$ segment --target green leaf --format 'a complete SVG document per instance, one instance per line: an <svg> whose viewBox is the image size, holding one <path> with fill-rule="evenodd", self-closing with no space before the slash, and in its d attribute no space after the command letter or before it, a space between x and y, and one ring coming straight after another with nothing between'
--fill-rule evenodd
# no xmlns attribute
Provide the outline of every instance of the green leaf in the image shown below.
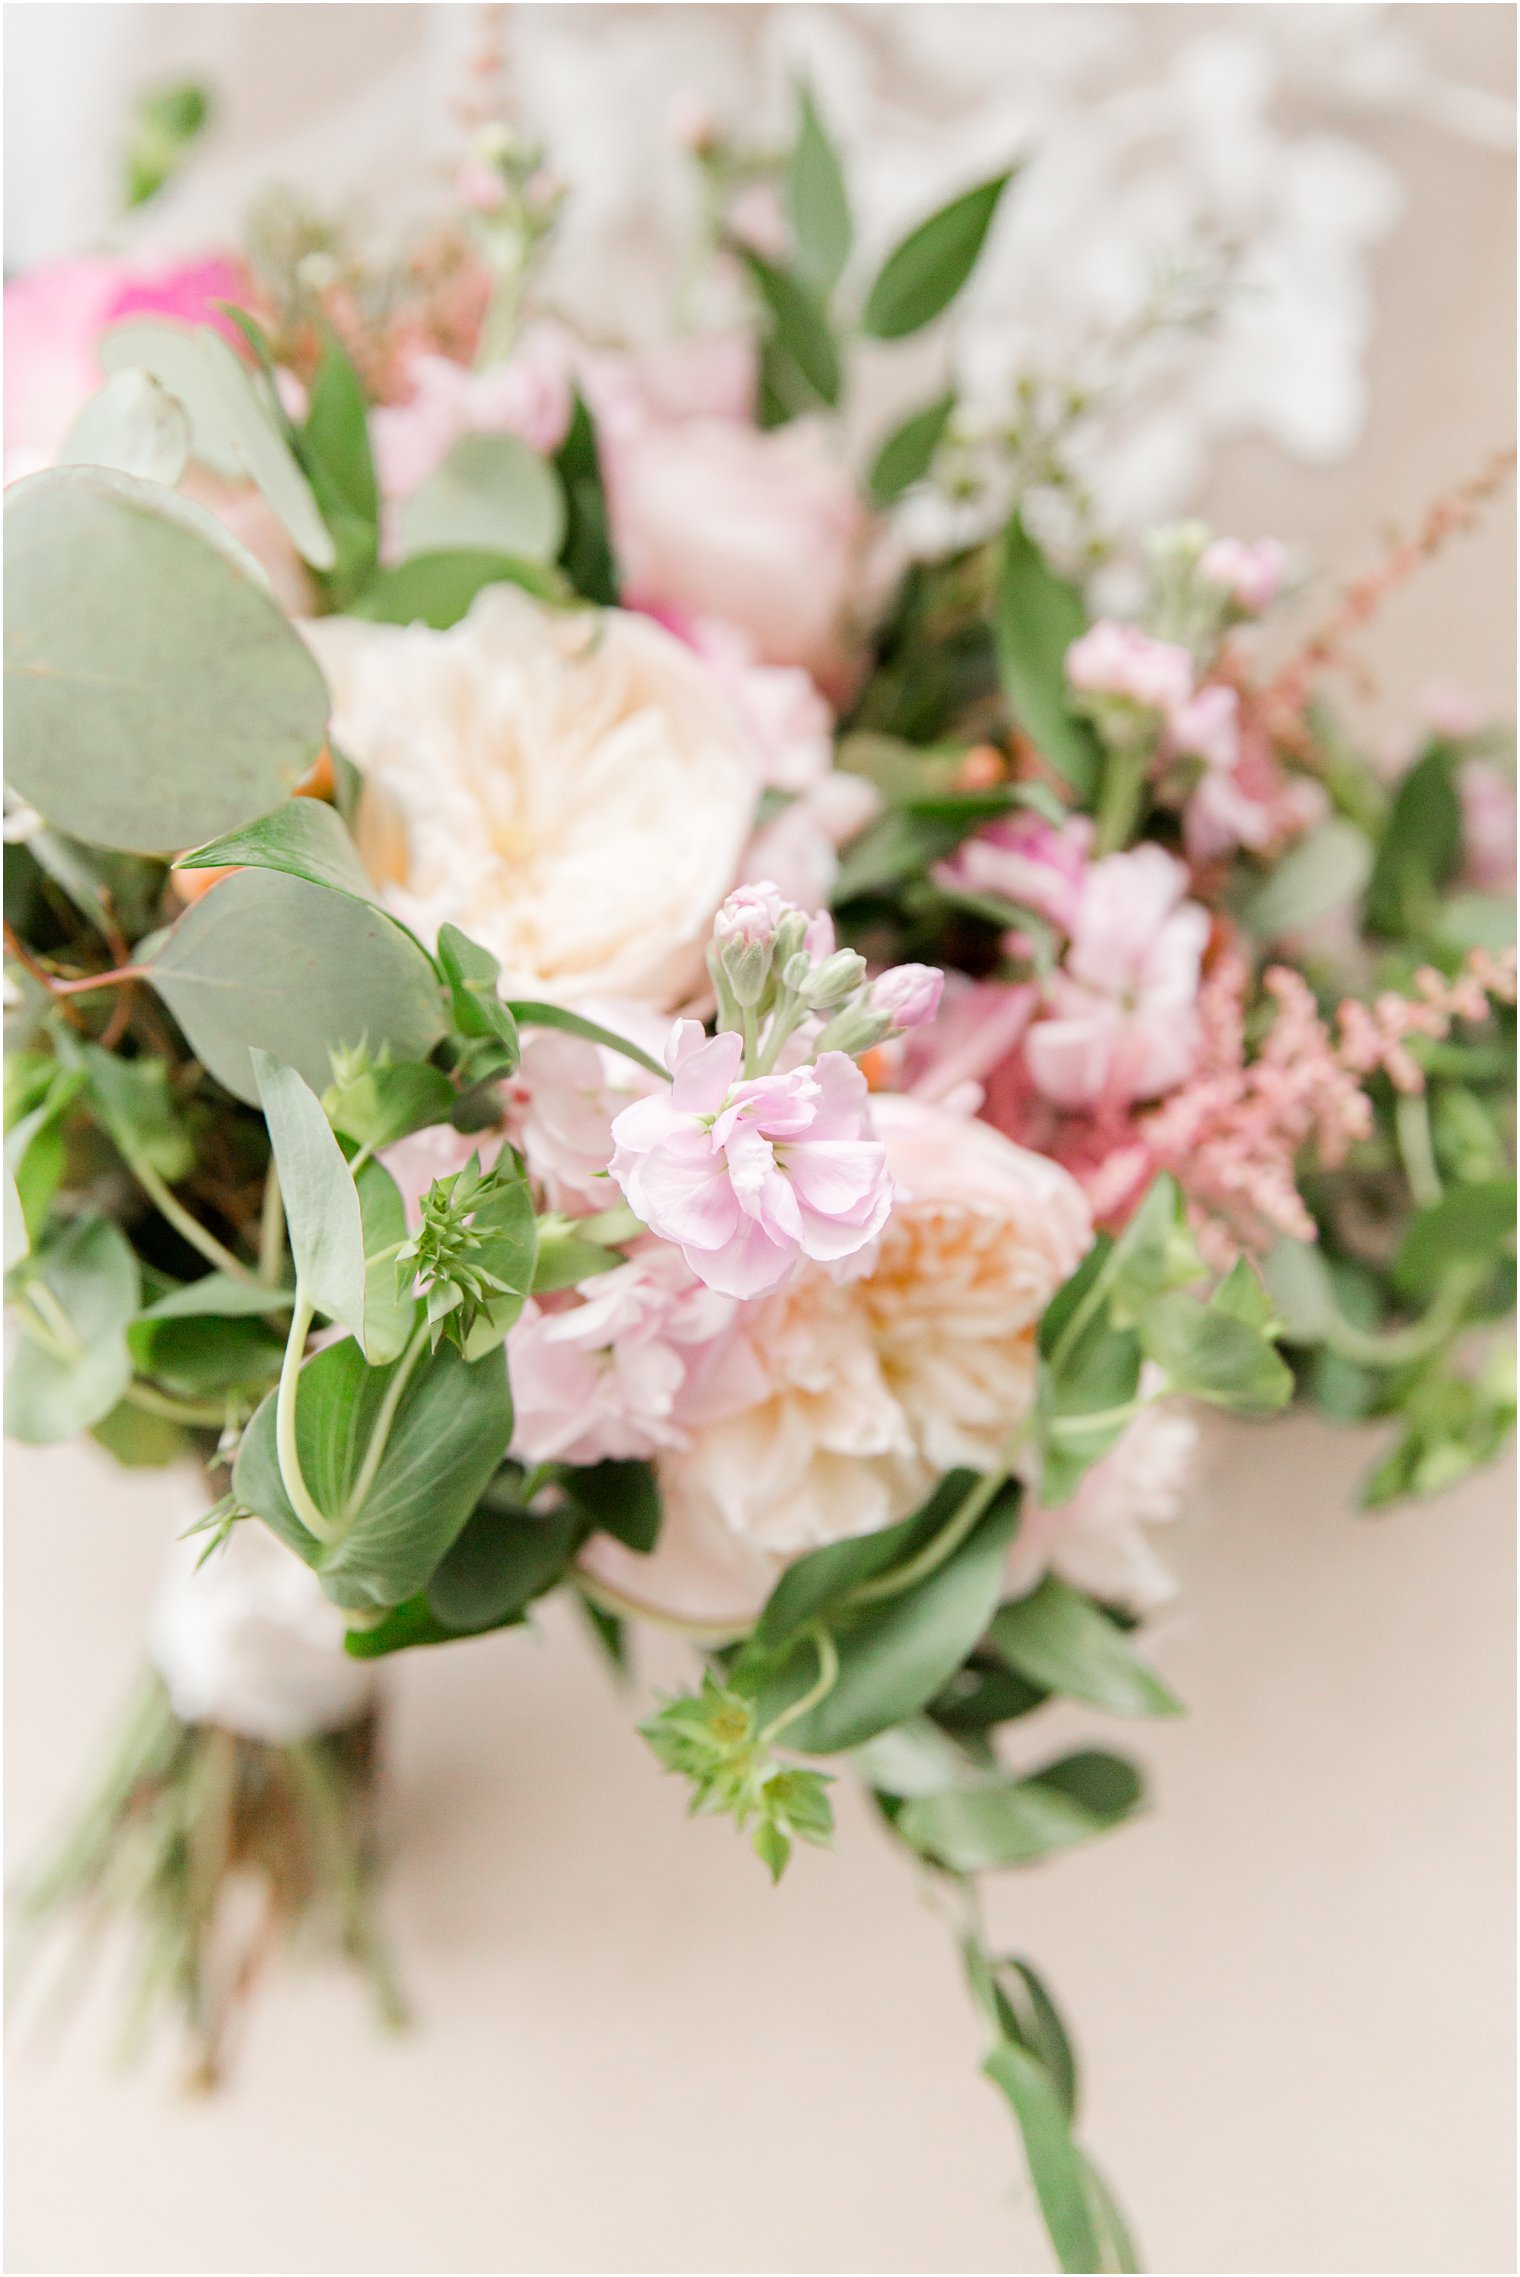
<svg viewBox="0 0 1520 2277"><path fill-rule="evenodd" d="M1407 772L1399 785L1379 847L1365 903L1366 922L1373 932L1393 938L1421 930L1434 922L1439 891L1457 871L1462 857L1462 818L1455 780L1455 753L1445 744L1436 744Z"/></svg>
<svg viewBox="0 0 1520 2277"><path fill-rule="evenodd" d="M963 1662L988 1623L997 1601L1005 1552L1018 1518L1018 1491L1005 1488L962 1546L915 1588L836 1618L839 1673L831 1692L787 1729L786 1745L803 1753L824 1754L853 1748L923 1708ZM791 1704L813 1680L807 1653L793 1653L789 1664L762 1694L761 1717L764 1722Z"/></svg>
<svg viewBox="0 0 1520 2277"><path fill-rule="evenodd" d="M876 1792L903 1799L928 1794L957 1783L964 1774L966 1762L960 1750L925 1717L914 1717L881 1733L852 1752L851 1764Z"/></svg>
<svg viewBox="0 0 1520 2277"><path fill-rule="evenodd" d="M407 555L476 550L548 564L556 558L566 533L565 495L553 468L514 435L480 433L463 436L437 470L399 509L400 532Z"/></svg>
<svg viewBox="0 0 1520 2277"><path fill-rule="evenodd" d="M287 1288L273 1288L222 1273L211 1273L196 1281L178 1286L146 1307L138 1317L148 1321L221 1317L226 1318L276 1315L290 1312L293 1302L293 1291Z"/></svg>
<svg viewBox="0 0 1520 2277"><path fill-rule="evenodd" d="M187 523L174 493L96 468L55 469L16 484L6 493L6 722L9 781L56 825L95 844L143 853L173 853L244 825L275 806L310 768L324 740L328 697L318 666L267 591Z"/></svg>
<svg viewBox="0 0 1520 2277"><path fill-rule="evenodd" d="M947 1789L906 1802L894 1823L897 1832L914 1847L955 1873L970 1873L1028 1864L1108 1830L1136 1810L1142 1791L1138 1773L1121 1759L1092 1752L1069 1757L1025 1778L1000 1777Z"/></svg>
<svg viewBox="0 0 1520 2277"><path fill-rule="evenodd" d="M320 500L334 502L373 534L379 511L380 500L368 430L366 397L359 375L335 331L325 328L320 358L311 389L301 442Z"/></svg>
<svg viewBox="0 0 1520 2277"><path fill-rule="evenodd" d="M489 1039L499 1042L510 1056L506 1072L516 1065L518 1050L517 1028L513 1012L501 999L498 992L500 964L493 954L452 924L445 923L438 932L437 962L451 993L454 1024L459 1034L472 1039Z"/></svg>
<svg viewBox="0 0 1520 2277"><path fill-rule="evenodd" d="M788 175L788 205L799 265L810 284L826 297L841 275L851 250L853 231L846 185L841 163L819 115L810 89L804 83L798 90L799 122Z"/></svg>
<svg viewBox="0 0 1520 2277"><path fill-rule="evenodd" d="M1083 801L1090 800L1101 772L1101 750L1094 730L1069 707L1065 663L1067 649L1087 628L1086 610L1078 590L1057 576L1014 512L1004 535L997 604L997 653L1001 681L1014 719Z"/></svg>
<svg viewBox="0 0 1520 2277"><path fill-rule="evenodd" d="M103 388L87 402L69 430L56 463L93 465L172 487L184 471L190 448L190 421L184 407L146 370L136 366L110 377Z"/></svg>
<svg viewBox="0 0 1520 2277"><path fill-rule="evenodd" d="M1292 1372L1261 1333L1236 1317L1202 1305L1184 1294L1159 1297L1143 1314L1138 1330L1146 1355L1166 1371L1172 1390L1244 1413L1271 1414L1289 1403L1293 1386Z"/></svg>
<svg viewBox="0 0 1520 2277"><path fill-rule="evenodd" d="M1276 1328L1276 1315L1258 1269L1247 1256L1241 1255L1209 1300L1210 1310L1239 1319L1258 1334L1271 1335Z"/></svg>
<svg viewBox="0 0 1520 2277"><path fill-rule="evenodd" d="M171 1098L168 1064L160 1060L144 1058L128 1060L91 1042L78 1047L85 1070L89 1097L97 1117L129 1166L142 1162L172 1186L187 1177L194 1163L194 1148Z"/></svg>
<svg viewBox="0 0 1520 2277"><path fill-rule="evenodd" d="M196 330L188 326L160 319L131 318L108 329L99 340L96 353L107 376L135 370L146 371L183 407L190 421L192 457L226 479L244 479L245 465L230 435L212 373L201 353Z"/></svg>
<svg viewBox="0 0 1520 2277"><path fill-rule="evenodd" d="M1109 1309L1114 1324L1122 1329L1133 1326L1153 1297L1203 1279L1206 1269L1188 1223L1180 1188L1170 1175L1164 1174L1155 1179L1114 1244Z"/></svg>
<svg viewBox="0 0 1520 2277"><path fill-rule="evenodd" d="M3 1269L6 1275L24 1261L30 1250L30 1238L23 1206L15 1177L7 1160L3 1169Z"/></svg>
<svg viewBox="0 0 1520 2277"><path fill-rule="evenodd" d="M1242 914L1245 925L1261 942L1270 943L1311 926L1360 895L1373 871L1373 849L1364 832L1348 819L1332 818L1301 840L1279 862L1261 886L1247 899Z"/></svg>
<svg viewBox="0 0 1520 2277"><path fill-rule="evenodd" d="M588 1018L556 1005L530 1000L510 999L506 1007L520 1028L546 1027L577 1036L617 1053L666 1080L670 1071L640 1047Z"/></svg>
<svg viewBox="0 0 1520 2277"><path fill-rule="evenodd" d="M456 1633L477 1633L523 1619L529 1604L558 1583L586 1535L586 1522L576 1511L539 1515L498 1498L494 1490L486 1495L432 1576L425 1593L429 1609L439 1623Z"/></svg>
<svg viewBox="0 0 1520 2277"><path fill-rule="evenodd" d="M136 1257L122 1232L104 1217L81 1215L41 1246L25 1271L25 1286L42 1283L42 1296L32 1301L51 1340L46 1344L24 1324L6 1377L5 1426L9 1436L30 1444L48 1444L73 1437L100 1421L116 1407L133 1375L125 1331L140 1305L140 1277Z"/></svg>
<svg viewBox="0 0 1520 2277"><path fill-rule="evenodd" d="M872 505L884 511L910 487L928 477L957 401L953 389L906 419L882 443L871 466L866 486Z"/></svg>
<svg viewBox="0 0 1520 2277"><path fill-rule="evenodd" d="M1265 1255L1262 1268L1274 1311L1286 1340L1294 1344L1318 1344L1331 1334L1339 1317L1335 1290L1327 1260L1317 1243L1306 1243L1284 1236L1279 1238Z"/></svg>
<svg viewBox="0 0 1520 2277"><path fill-rule="evenodd" d="M952 1732L979 1733L1032 1712L1048 1698L1046 1691L1005 1667L989 1664L979 1655L955 1674L929 1708L937 1724Z"/></svg>
<svg viewBox="0 0 1520 2277"><path fill-rule="evenodd" d="M400 1356L414 1326L416 1306L409 1289L398 1288L397 1256L408 1234L405 1206L395 1180L381 1163L372 1160L363 1165L354 1181L360 1211L365 1268L362 1347L371 1366L383 1365Z"/></svg>
<svg viewBox="0 0 1520 2277"><path fill-rule="evenodd" d="M654 1550L660 1531L662 1508L657 1478L649 1463L637 1460L605 1460L585 1468L570 1470L563 1482L565 1494L601 1530L607 1532L636 1552L646 1554Z"/></svg>
<svg viewBox="0 0 1520 2277"><path fill-rule="evenodd" d="M175 1395L195 1399L242 1388L258 1399L277 1380L284 1341L257 1318L220 1316L154 1318L142 1314L128 1327L127 1340L136 1371Z"/></svg>
<svg viewBox="0 0 1520 2277"><path fill-rule="evenodd" d="M816 1618L827 1613L860 1584L883 1573L923 1547L947 1523L975 1485L975 1475L966 1469L948 1473L919 1511L889 1527L833 1543L795 1559L779 1578L751 1633L755 1651L767 1654L797 1638Z"/></svg>
<svg viewBox="0 0 1520 2277"><path fill-rule="evenodd" d="M1514 1245L1516 1216L1516 1180L1512 1175L1453 1186L1436 1202L1419 1211L1409 1224L1394 1261L1393 1279L1401 1294L1411 1297L1425 1296L1437 1289L1452 1265L1467 1260L1496 1260Z"/></svg>
<svg viewBox="0 0 1520 2277"><path fill-rule="evenodd" d="M860 325L869 337L891 341L915 332L938 316L960 292L976 265L1003 192L1015 171L1011 168L969 190L936 211L901 240L885 260L870 289Z"/></svg>
<svg viewBox="0 0 1520 2277"><path fill-rule="evenodd" d="M334 541L310 485L285 436L282 419L268 381L251 373L220 331L205 325L196 333L200 352L210 372L214 395L226 429L248 475L284 527L302 558L320 572L333 568L337 559Z"/></svg>
<svg viewBox="0 0 1520 2277"><path fill-rule="evenodd" d="M1049 1692L1058 1692L1123 1716L1180 1715L1181 1705L1132 1649L1121 1629L1088 1599L1052 1574L1028 1598L1002 1606L990 1625L991 1644L1012 1669Z"/></svg>
<svg viewBox="0 0 1520 2277"><path fill-rule="evenodd" d="M362 864L350 834L334 808L317 798L294 798L249 825L182 856L174 867L186 870L214 868L264 868L291 875L380 907L379 897Z"/></svg>
<svg viewBox="0 0 1520 2277"><path fill-rule="evenodd" d="M469 1364L450 1343L415 1360L371 1488L336 1544L320 1544L299 1521L284 1492L276 1450L274 1394L264 1401L244 1435L234 1472L234 1493L321 1575L326 1594L347 1608L400 1605L424 1589L502 1461L511 1434L512 1408L503 1353ZM397 1364L369 1369L355 1341L348 1337L308 1358L300 1372L295 1431L303 1474L318 1507L332 1521L341 1521Z"/></svg>
<svg viewBox="0 0 1520 2277"><path fill-rule="evenodd" d="M236 1097L258 1104L249 1047L261 1048L295 1069L314 1090L329 1083L333 1051L366 1042L374 1052L387 1045L398 1060L424 1060L444 1033L443 1003L430 960L386 915L350 897L271 870L245 869L218 884L185 912L148 961L149 976L205 1065Z"/></svg>
<svg viewBox="0 0 1520 2277"><path fill-rule="evenodd" d="M335 1131L375 1153L418 1130L449 1122L458 1095L442 1070L424 1062L368 1063L336 1077L322 1096L322 1104Z"/></svg>
<svg viewBox="0 0 1520 2277"><path fill-rule="evenodd" d="M822 403L832 407L839 401L841 374L838 353L823 305L811 287L798 275L772 264L750 248L740 247L742 260L770 313L777 341L801 374L812 394Z"/></svg>
<svg viewBox="0 0 1520 2277"><path fill-rule="evenodd" d="M571 423L554 461L566 499L567 529L558 560L574 591L587 601L615 608L620 600L619 578L610 538L610 524L595 423L578 389L573 396Z"/></svg>
<svg viewBox="0 0 1520 2277"><path fill-rule="evenodd" d="M1001 2040L987 2058L983 2069L1006 2096L1019 2126L1032 2180L1050 2238L1063 2272L1092 2272L1102 2269L1103 2258L1090 2207L1083 2159L1072 2141L1057 2087L1040 2060L1010 2040Z"/></svg>
<svg viewBox="0 0 1520 2277"><path fill-rule="evenodd" d="M1044 2065L1058 2093L1069 2124L1075 2117L1078 2098L1078 2071L1076 2059L1065 2025L1041 1977L1028 1963L1014 1956L1000 1957L994 1965L1006 1997L1013 2001L1016 1990L1010 1978L1017 1977L1023 1994L1016 2007L1021 2038Z"/></svg>
<svg viewBox="0 0 1520 2277"><path fill-rule="evenodd" d="M511 583L547 602L562 602L568 595L559 574L537 562L500 552L458 548L419 553L378 573L344 612L365 620L401 624L420 622L442 632L462 621L479 593L492 583Z"/></svg>
<svg viewBox="0 0 1520 2277"><path fill-rule="evenodd" d="M254 1047L250 1055L277 1167L298 1283L305 1300L363 1341L365 1324L365 1241L358 1195L345 1158L314 1092L294 1070Z"/></svg>

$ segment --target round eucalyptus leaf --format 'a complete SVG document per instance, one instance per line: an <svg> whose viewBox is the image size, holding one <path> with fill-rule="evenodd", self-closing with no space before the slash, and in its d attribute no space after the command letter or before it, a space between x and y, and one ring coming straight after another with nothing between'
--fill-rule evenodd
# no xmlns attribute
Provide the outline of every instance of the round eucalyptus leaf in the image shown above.
<svg viewBox="0 0 1520 2277"><path fill-rule="evenodd" d="M68 433L59 463L95 465L170 486L177 482L187 462L190 448L190 423L183 405L145 369L136 368L118 373L87 402Z"/></svg>
<svg viewBox="0 0 1520 2277"><path fill-rule="evenodd" d="M400 509L401 536L407 556L471 550L516 556L532 563L555 560L564 539L566 512L563 489L553 469L517 437L506 434L474 434L458 442L440 467Z"/></svg>
<svg viewBox="0 0 1520 2277"><path fill-rule="evenodd" d="M234 830L277 806L311 765L323 742L329 702L319 668L258 577L245 571L236 551L202 534L198 513L169 489L104 469L80 466L48 470L11 487L5 505L7 761L10 783L53 824L93 844L144 854L174 853Z"/></svg>
<svg viewBox="0 0 1520 2277"><path fill-rule="evenodd" d="M192 457L228 480L245 480L247 470L227 423L210 368L202 355L195 328L164 320L137 318L118 323L102 335L96 352L107 376L138 369L148 372L182 404L190 421Z"/></svg>
<svg viewBox="0 0 1520 2277"><path fill-rule="evenodd" d="M332 1049L366 1043L373 1054L387 1045L396 1060L424 1060L445 1030L442 996L429 959L385 914L351 896L275 870L243 869L219 883L182 916L154 952L149 974L203 1064L232 1092L252 1105L260 1102L249 1047L257 1047L297 1071L319 1095L330 1082Z"/></svg>

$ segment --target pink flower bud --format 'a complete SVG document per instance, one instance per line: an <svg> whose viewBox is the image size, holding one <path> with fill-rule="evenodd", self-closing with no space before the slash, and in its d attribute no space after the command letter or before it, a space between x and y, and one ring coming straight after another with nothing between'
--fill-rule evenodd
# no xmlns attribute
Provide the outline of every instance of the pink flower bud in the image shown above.
<svg viewBox="0 0 1520 2277"><path fill-rule="evenodd" d="M1249 614L1258 614L1270 606L1280 590L1286 557L1282 543L1272 537L1249 542L1227 537L1214 540L1203 552L1199 566L1203 576L1227 592L1238 609Z"/></svg>
<svg viewBox="0 0 1520 2277"><path fill-rule="evenodd" d="M721 905L714 919L713 936L718 946L767 946L773 941L780 923L791 907L769 881L737 887Z"/></svg>
<svg viewBox="0 0 1520 2277"><path fill-rule="evenodd" d="M1187 702L1193 687L1192 660L1186 648L1153 639L1133 625L1102 618L1066 651L1066 675L1072 687L1085 694L1121 698L1153 712L1169 714Z"/></svg>
<svg viewBox="0 0 1520 2277"><path fill-rule="evenodd" d="M941 970L921 964L909 963L890 969L878 977L871 986L869 1001L872 1011L891 1020L895 1029L906 1030L926 1025L936 1017L944 988L944 975Z"/></svg>

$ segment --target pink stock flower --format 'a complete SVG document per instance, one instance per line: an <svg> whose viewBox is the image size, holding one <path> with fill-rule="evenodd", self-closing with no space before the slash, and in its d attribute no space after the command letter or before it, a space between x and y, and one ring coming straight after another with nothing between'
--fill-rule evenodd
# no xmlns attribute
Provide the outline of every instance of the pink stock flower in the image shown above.
<svg viewBox="0 0 1520 2277"><path fill-rule="evenodd" d="M1187 648L1154 639L1133 625L1111 619L1100 619L1066 651L1066 675L1071 686L1083 694L1123 699L1144 709L1167 716L1186 703L1193 690L1193 663Z"/></svg>
<svg viewBox="0 0 1520 2277"><path fill-rule="evenodd" d="M1239 611L1257 615L1269 607L1279 592L1286 560L1286 552L1281 542L1271 537L1250 542L1224 536L1211 542L1202 555L1199 566L1204 577L1227 592Z"/></svg>
<svg viewBox="0 0 1520 2277"><path fill-rule="evenodd" d="M1234 688L1218 683L1202 688L1170 714L1167 731L1168 748L1179 756L1199 758L1210 769L1226 774L1235 767L1240 753L1239 696Z"/></svg>
<svg viewBox="0 0 1520 2277"><path fill-rule="evenodd" d="M895 1029L903 1031L924 1027L936 1018L944 991L945 975L939 968L911 963L889 969L872 982L869 993L869 1004L872 1011L891 1020Z"/></svg>
<svg viewBox="0 0 1520 2277"><path fill-rule="evenodd" d="M1069 934L1074 924L1087 868L1094 827L1085 817L1073 817L1058 829L1034 814L1022 813L995 820L963 842L954 855L934 868L934 879L943 885L995 896L1027 907Z"/></svg>
<svg viewBox="0 0 1520 2277"><path fill-rule="evenodd" d="M743 1040L731 1032L707 1040L697 1022L678 1022L667 1053L674 1079L668 1095L647 1098L624 1110L613 1123L612 1175L645 1225L680 1248L691 1268L708 1287L733 1296L751 1296L779 1288L802 1257L833 1263L856 1254L872 1240L889 1214L892 1190L883 1149L871 1133L867 1085L852 1059L827 1051L812 1065L740 1082Z"/></svg>
<svg viewBox="0 0 1520 2277"><path fill-rule="evenodd" d="M246 287L242 268L227 257L215 256L156 269L137 268L113 259L87 258L42 268L7 282L4 292L5 336L4 413L6 478L10 480L50 463L81 409L104 381L96 350L107 328L129 317L153 317L186 324L211 324L235 341L240 337L214 302L244 298Z"/></svg>
<svg viewBox="0 0 1520 2277"><path fill-rule="evenodd" d="M763 945L770 942L791 905L771 880L762 880L738 886L728 896L714 917L713 938L720 947L732 944L747 946Z"/></svg>
<svg viewBox="0 0 1520 2277"><path fill-rule="evenodd" d="M581 1464L610 1459L642 1458L686 1443L690 1389L698 1384L706 1360L734 1319L736 1304L702 1285L674 1249L654 1243L624 1264L583 1285L577 1301L551 1308L531 1302L507 1337L515 1410L513 1449L525 1462L570 1461Z"/></svg>
<svg viewBox="0 0 1520 2277"><path fill-rule="evenodd" d="M1088 869L1065 963L1048 984L1048 1013L1030 1027L1024 1047L1030 1074L1039 1091L1060 1106L1072 1108L1156 1098L1183 1080L1192 1068L1198 1044L1197 993L1210 920L1201 906L1184 900L1188 872L1160 848L1149 844L1105 858Z"/></svg>

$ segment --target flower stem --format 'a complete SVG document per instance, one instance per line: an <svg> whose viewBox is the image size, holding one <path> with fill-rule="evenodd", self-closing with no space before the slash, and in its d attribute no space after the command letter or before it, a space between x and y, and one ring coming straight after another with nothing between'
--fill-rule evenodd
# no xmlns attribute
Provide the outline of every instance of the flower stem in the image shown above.
<svg viewBox="0 0 1520 2277"><path fill-rule="evenodd" d="M316 1539L328 1545L338 1540L340 1531L319 1508L310 1492L301 1469L296 1430L296 1408L300 1370L315 1310L298 1282L277 1394L276 1419L277 1456L282 1483L299 1520Z"/></svg>
<svg viewBox="0 0 1520 2277"><path fill-rule="evenodd" d="M1339 1316L1324 1337L1325 1344L1350 1362L1375 1368L1394 1369L1418 1361L1444 1344L1460 1325L1469 1299L1482 1277L1482 1267L1470 1265L1452 1270L1424 1315L1401 1329L1364 1332Z"/></svg>
<svg viewBox="0 0 1520 2277"><path fill-rule="evenodd" d="M774 1718L759 1734L759 1743L763 1748L773 1745L782 1732L811 1712L833 1689L839 1675L839 1658L832 1634L822 1622L813 1622L805 1632L815 1646L819 1667L817 1679L809 1689Z"/></svg>
<svg viewBox="0 0 1520 2277"><path fill-rule="evenodd" d="M256 1277L253 1271L221 1243L177 1200L156 1170L135 1150L128 1159L132 1172L159 1212L213 1268L241 1281L253 1282Z"/></svg>
<svg viewBox="0 0 1520 2277"><path fill-rule="evenodd" d="M1027 1418L1014 1434L999 1465L976 1482L946 1525L907 1562L859 1585L844 1598L843 1605L851 1608L892 1598L905 1592L938 1569L966 1540L1009 1480L1012 1463L1027 1428Z"/></svg>
<svg viewBox="0 0 1520 2277"><path fill-rule="evenodd" d="M362 1464L342 1513L342 1527L350 1526L370 1491L390 1437L403 1394L427 1341L428 1325L425 1318L418 1325L398 1364L385 1392Z"/></svg>
<svg viewBox="0 0 1520 2277"><path fill-rule="evenodd" d="M127 1386L122 1398L143 1412L164 1420L195 1428L223 1428L227 1421L226 1404L180 1400L147 1383L135 1381Z"/></svg>
<svg viewBox="0 0 1520 2277"><path fill-rule="evenodd" d="M1094 857L1098 859L1127 847L1134 835L1143 799L1147 768L1147 754L1144 748L1128 747L1109 751L1096 818Z"/></svg>
<svg viewBox="0 0 1520 2277"><path fill-rule="evenodd" d="M258 1279L270 1287L277 1287L281 1280L285 1250L285 1221L277 1163L271 1152L266 1178L261 1211L258 1254Z"/></svg>
<svg viewBox="0 0 1520 2277"><path fill-rule="evenodd" d="M1413 1199L1420 1208L1428 1207L1442 1200L1443 1188L1433 1146L1427 1097L1423 1091L1401 1092L1396 1095L1394 1118L1399 1152Z"/></svg>

